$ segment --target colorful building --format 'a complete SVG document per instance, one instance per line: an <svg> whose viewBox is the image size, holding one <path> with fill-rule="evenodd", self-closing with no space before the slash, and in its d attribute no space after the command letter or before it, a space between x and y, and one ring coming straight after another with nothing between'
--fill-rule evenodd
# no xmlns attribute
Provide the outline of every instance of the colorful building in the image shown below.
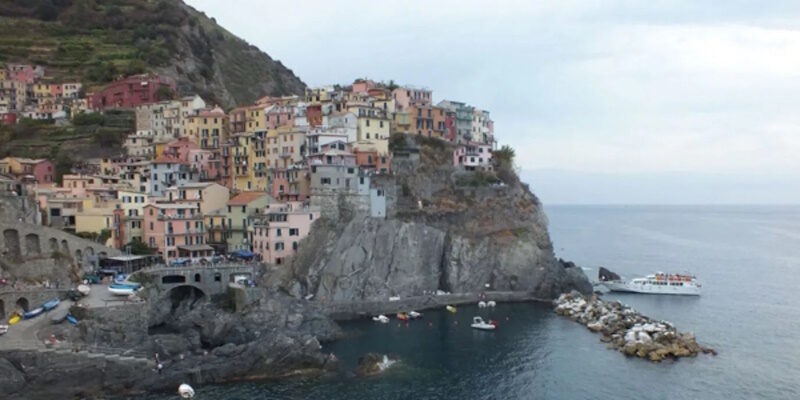
<svg viewBox="0 0 800 400"><path fill-rule="evenodd" d="M162 88L169 89L172 93L176 93L176 84L173 79L165 76L142 74L144 75L136 75L121 79L111 83L100 91L91 95L89 103L90 108L96 110L101 110L107 108L133 108L142 104L153 103L165 100L160 95Z"/></svg>
<svg viewBox="0 0 800 400"><path fill-rule="evenodd" d="M453 158L455 167L473 171L492 171L492 145L478 142L471 142L465 144L459 145L454 152Z"/></svg>
<svg viewBox="0 0 800 400"><path fill-rule="evenodd" d="M261 215L252 217L251 229L253 238L253 251L261 256L263 262L279 265L286 264L289 258L295 255L300 243L309 233L312 225L320 216L320 209L301 202L288 202L286 203L273 203L266 207Z"/></svg>
<svg viewBox="0 0 800 400"><path fill-rule="evenodd" d="M213 248L205 244L206 236L203 217L195 205L174 203L170 204L149 204L144 207L144 221L143 234L146 244L165 260L169 261L179 258L199 259L213 256Z"/></svg>
<svg viewBox="0 0 800 400"><path fill-rule="evenodd" d="M229 252L242 249L251 250L252 239L249 228L249 217L260 213L267 205L274 202L266 192L241 192L229 200L227 204L227 228L229 231L227 242Z"/></svg>

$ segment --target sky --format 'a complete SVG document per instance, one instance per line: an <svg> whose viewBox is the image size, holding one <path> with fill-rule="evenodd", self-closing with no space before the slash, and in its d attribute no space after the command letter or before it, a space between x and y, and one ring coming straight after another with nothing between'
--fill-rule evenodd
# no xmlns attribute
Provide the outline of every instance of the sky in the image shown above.
<svg viewBox="0 0 800 400"><path fill-rule="evenodd" d="M349 82L362 77L432 88L434 99L460 100L491 111L498 142L515 147L521 176L546 204L800 204L800 1L644 1L417 1L331 1L185 0L224 27L282 62L310 86Z"/></svg>

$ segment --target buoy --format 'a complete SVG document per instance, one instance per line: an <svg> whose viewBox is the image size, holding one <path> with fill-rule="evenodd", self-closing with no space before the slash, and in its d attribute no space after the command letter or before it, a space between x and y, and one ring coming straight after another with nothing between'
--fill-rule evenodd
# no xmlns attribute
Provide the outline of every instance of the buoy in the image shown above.
<svg viewBox="0 0 800 400"><path fill-rule="evenodd" d="M182 398L186 399L190 399L194 398L195 394L195 392L193 388L189 385L184 383L179 386L178 392L181 397Z"/></svg>

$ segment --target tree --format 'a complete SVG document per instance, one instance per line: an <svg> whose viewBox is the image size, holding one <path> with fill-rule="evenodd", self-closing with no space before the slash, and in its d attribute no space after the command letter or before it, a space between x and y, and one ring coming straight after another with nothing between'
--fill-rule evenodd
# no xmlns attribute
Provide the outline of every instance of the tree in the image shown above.
<svg viewBox="0 0 800 400"><path fill-rule="evenodd" d="M71 173L71 170L74 164L74 162L68 153L63 153L59 152L58 156L55 161L55 174L56 172L55 180L58 184L62 184L63 180L63 175Z"/></svg>
<svg viewBox="0 0 800 400"><path fill-rule="evenodd" d="M500 149L492 152L492 158L499 178L504 182L508 184L515 183L518 179L516 175L514 162L515 156L515 151L512 147L505 145Z"/></svg>
<svg viewBox="0 0 800 400"><path fill-rule="evenodd" d="M126 244L122 249L129 249L132 255L151 255L152 251L146 244L139 240L135 240Z"/></svg>
<svg viewBox="0 0 800 400"><path fill-rule="evenodd" d="M168 100L172 100L174 99L176 95L174 90L170 87L165 85L160 85L156 92L156 98L160 101Z"/></svg>

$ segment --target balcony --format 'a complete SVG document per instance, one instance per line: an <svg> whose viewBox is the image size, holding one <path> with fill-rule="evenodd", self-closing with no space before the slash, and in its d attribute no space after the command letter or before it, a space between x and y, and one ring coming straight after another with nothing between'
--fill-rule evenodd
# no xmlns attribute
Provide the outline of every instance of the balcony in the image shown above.
<svg viewBox="0 0 800 400"><path fill-rule="evenodd" d="M198 213L192 214L187 214L179 215L181 214L169 215L158 215L156 219L163 221L186 220L202 220L203 218L202 214Z"/></svg>

